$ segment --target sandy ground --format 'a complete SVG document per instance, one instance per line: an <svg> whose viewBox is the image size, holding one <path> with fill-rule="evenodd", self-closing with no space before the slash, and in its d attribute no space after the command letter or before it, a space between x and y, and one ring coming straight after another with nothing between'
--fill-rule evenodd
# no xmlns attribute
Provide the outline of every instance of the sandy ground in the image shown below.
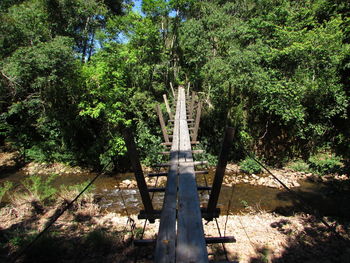
<svg viewBox="0 0 350 263"><path fill-rule="evenodd" d="M266 262L306 262L310 263L323 262L327 263L332 262L350 263L350 245L347 239L350 232L350 223L327 219L341 237L336 235L311 215L299 214L287 217L262 211L255 211L248 207L241 215L221 216L217 221L223 235L232 236L236 239L235 243L224 245L229 261L245 263ZM58 262L134 262L135 255L138 254L139 262L152 262L154 247L142 248L140 253L131 242L134 237L140 238L144 224L144 220L138 220L134 214L130 218L113 213L104 213L96 204L80 202L78 206L72 211L68 211L55 223L50 231L57 234L57 248L61 247L65 254L60 256L66 258ZM4 247L0 247L0 261L8 256L12 257L16 249L16 239L26 233L36 233L44 228L58 210L59 205L41 208L36 206L31 200L19 200L22 202L0 208L0 241ZM217 261L227 260L222 245L217 244L208 246L209 259ZM274 172L284 176L290 184L294 184L299 180L312 175L283 170ZM147 223L144 234L144 238L155 239L159 228L159 221L153 224ZM210 222L204 222L204 231L206 236L219 236L215 220ZM0 153L1 165L12 166L13 155ZM270 180L251 176L250 183L270 186ZM99 237L93 242L89 239L89 235L96 230L103 230L104 238ZM128 189L134 187L134 180L123 180L120 185ZM34 170L42 166L30 164L26 166ZM240 181L249 179L242 175L244 177L236 179ZM227 181L226 184L231 185L234 181ZM229 169L238 169L231 165ZM56 165L51 167L53 169L57 169ZM102 251L100 246L102 242Z"/></svg>
<svg viewBox="0 0 350 263"><path fill-rule="evenodd" d="M336 237L326 229L326 227L312 216L308 215L297 215L286 217L269 213L252 211L247 214L224 216L220 217L217 221L222 235L231 236L235 236L236 243L225 244L228 258L231 261L243 263L260 262L344 262L350 262L350 248L345 240ZM98 224L107 225L114 227L127 226L127 217L119 217L115 214L110 213L103 217L99 220ZM209 259L217 261L226 259L223 249L221 244L208 246ZM219 235L215 220L210 222L204 222L204 231L207 237ZM154 224L147 224L145 234L145 238L155 238L159 227L158 221ZM345 235L344 225L337 225L337 231ZM143 221L139 221L133 216L138 228L143 228Z"/></svg>
<svg viewBox="0 0 350 263"><path fill-rule="evenodd" d="M235 243L226 244L225 247L229 261L244 263L263 262L350 262L350 244L346 239L338 237L318 220L312 216L303 214L298 214L288 217L262 211L255 211L248 207L238 215L222 216L217 220L222 235L232 236L236 239ZM132 244L133 235L135 239L140 239L145 220L137 220L136 214L129 217L119 215L115 213L103 213L96 204L80 202L72 211L67 211L53 226L50 232L56 233L59 238L57 246L62 248L68 258L77 257L77 246L84 254L79 256L79 262L93 262L99 258L106 262L133 262L136 254L139 253L139 262L152 262L154 247L142 248L140 254ZM59 206L47 208L40 212L30 203L25 203L21 206L8 206L0 209L0 240L7 236L13 239L25 233L36 233L44 228L58 210ZM226 259L222 244L208 245L209 260L221 261ZM348 238L350 231L350 224L346 222L339 222L327 220L341 236ZM150 239L156 239L160 221L156 220L154 224L147 223L143 238ZM205 236L220 236L215 221L207 222L203 221ZM96 230L103 230L105 237L99 238L93 243L87 243L88 236ZM14 249L13 245L7 245L8 256L13 256ZM66 249L67 244L71 244L73 239L76 247ZM84 258L85 253L91 254L88 260ZM100 245L104 247L102 255ZM3 253L0 258L7 258Z"/></svg>

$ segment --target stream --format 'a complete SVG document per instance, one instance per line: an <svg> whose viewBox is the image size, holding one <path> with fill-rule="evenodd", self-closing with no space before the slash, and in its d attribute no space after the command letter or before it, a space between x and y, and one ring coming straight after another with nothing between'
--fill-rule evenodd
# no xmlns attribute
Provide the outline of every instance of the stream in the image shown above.
<svg viewBox="0 0 350 263"><path fill-rule="evenodd" d="M240 183L231 187L223 185L221 191L218 203L218 206L221 210L221 214L236 214L249 211L249 208L288 215L298 212L314 213L301 206L294 195L284 190L262 186L257 186L244 183ZM132 180L134 177L133 173L120 173L109 175L101 175L95 182L93 191L100 206L107 211L123 214L136 214L143 208L138 189L122 189L118 188L118 184L123 180L127 179ZM298 194L304 198L307 202L312 204L321 214L332 216L349 217L350 206L349 197L349 184L343 185L338 185L307 181L299 182L301 186L293 189ZM63 186L86 183L96 176L95 172L84 174L72 174L57 176L52 184L58 189ZM17 186L28 176L18 170L17 172L0 175L0 183L7 181L11 181ZM151 193L153 196L153 204L155 209L161 209L163 201L164 193ZM205 207L209 197L208 191L199 191L201 206ZM206 177L209 185L211 185L214 174L211 170ZM199 176L197 180L198 185L206 185L203 177ZM226 176L236 176L228 173Z"/></svg>

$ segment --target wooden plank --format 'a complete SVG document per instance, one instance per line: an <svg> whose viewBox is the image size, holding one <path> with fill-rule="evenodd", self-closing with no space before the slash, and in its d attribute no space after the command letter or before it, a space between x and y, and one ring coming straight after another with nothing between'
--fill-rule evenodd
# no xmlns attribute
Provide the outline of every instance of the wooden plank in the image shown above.
<svg viewBox="0 0 350 263"><path fill-rule="evenodd" d="M152 177L163 176L167 176L168 174L168 172L160 172L158 173L151 173L147 174L148 177Z"/></svg>
<svg viewBox="0 0 350 263"><path fill-rule="evenodd" d="M191 144L188 127L186 119L186 109L184 89L179 89L179 99L181 100L180 117L180 129L179 162L178 210L177 242L176 251L176 262L208 262L208 256L204 237L204 233L201 215L200 205L195 178L195 174L193 165L186 165L185 162L193 163Z"/></svg>
<svg viewBox="0 0 350 263"><path fill-rule="evenodd" d="M174 163L171 167L167 177L166 194L164 198L163 206L158 234L155 253L155 262L175 262L176 230L176 213L177 205L176 201L177 197L177 165L175 160ZM175 159L177 155L177 152L173 152L172 157Z"/></svg>
<svg viewBox="0 0 350 263"><path fill-rule="evenodd" d="M236 239L232 236L226 236L224 237L206 237L205 240L206 244L227 243L235 243L236 241ZM152 246L156 244L156 240L154 239L143 239L139 240L137 239L133 241L133 242L135 246L143 246L141 247L148 246Z"/></svg>
<svg viewBox="0 0 350 263"><path fill-rule="evenodd" d="M161 218L161 214L162 210L154 210L153 213L150 214L143 210L141 210L139 216L138 214L138 219L159 219ZM206 218L207 216L207 208L201 208L201 212L202 218ZM214 217L217 218L219 217L220 213L220 209L218 208L215 209Z"/></svg>
<svg viewBox="0 0 350 263"><path fill-rule="evenodd" d="M183 165L187 165L187 166L191 165L192 166L207 165L208 163L208 161L191 161L191 162L186 160L183 164ZM170 163L162 163L156 164L153 166L158 167L167 167L171 165L171 161ZM181 163L180 161L179 164Z"/></svg>
<svg viewBox="0 0 350 263"><path fill-rule="evenodd" d="M165 192L166 189L162 187L158 187L156 188L148 188L148 191L151 192ZM212 189L212 187L206 186L198 186L197 189L199 191L207 191Z"/></svg>
<svg viewBox="0 0 350 263"><path fill-rule="evenodd" d="M187 122L193 122L196 120L192 119L187 119ZM167 121L173 123L174 121L174 119L170 119Z"/></svg>
<svg viewBox="0 0 350 263"><path fill-rule="evenodd" d="M178 121L174 121L174 127L173 138L170 155L170 161L171 165L168 173L163 206L157 239L155 253L155 262L160 263L171 263L175 262L176 254L176 225L177 203L178 173L178 155L180 135L179 132L179 125ZM179 111L177 110L176 109L175 120L179 120ZM180 107L180 103L177 99L177 109Z"/></svg>
<svg viewBox="0 0 350 263"><path fill-rule="evenodd" d="M235 243L236 241L236 239L232 236L226 236L224 237L206 237L205 240L206 244L227 243ZM142 240L137 239L133 241L134 245L140 247L148 246L152 246L156 244L156 240L154 239L140 239Z"/></svg>
<svg viewBox="0 0 350 263"><path fill-rule="evenodd" d="M199 154L204 153L204 150L192 150L192 154ZM159 154L168 155L170 155L170 151L161 151L163 152L159 152Z"/></svg>
<svg viewBox="0 0 350 263"><path fill-rule="evenodd" d="M223 237L207 237L205 238L206 244L225 243L235 243L236 241L236 239L232 236L225 236Z"/></svg>

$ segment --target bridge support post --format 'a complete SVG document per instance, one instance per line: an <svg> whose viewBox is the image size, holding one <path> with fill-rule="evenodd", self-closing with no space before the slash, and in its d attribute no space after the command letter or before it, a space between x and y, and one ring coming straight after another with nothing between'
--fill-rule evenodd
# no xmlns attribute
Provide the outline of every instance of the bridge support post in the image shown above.
<svg viewBox="0 0 350 263"><path fill-rule="evenodd" d="M154 211L152 203L142 169L135 143L133 134L131 130L132 129L124 129L123 132L123 136L125 140L126 145L128 154L130 158L131 163L134 170L135 177L141 197L143 205L145 209L145 213L148 214L154 214ZM154 219L149 222L154 223Z"/></svg>
<svg viewBox="0 0 350 263"><path fill-rule="evenodd" d="M176 100L176 96L173 86L172 82L170 82L170 85L173 97L174 97L174 100Z"/></svg>
<svg viewBox="0 0 350 263"><path fill-rule="evenodd" d="M156 106L156 109L159 120L160 123L163 136L165 142L167 143L171 142L169 140L169 135L168 137L167 131L164 120L162 112L158 103Z"/></svg>
<svg viewBox="0 0 350 263"><path fill-rule="evenodd" d="M163 94L163 98L166 106L166 109L170 119L173 119L173 115L171 111L171 109L168 102L166 94Z"/></svg>
<svg viewBox="0 0 350 263"><path fill-rule="evenodd" d="M189 118L193 118L193 114L194 104L196 93L193 91L192 90L191 97L191 101L189 107Z"/></svg>
<svg viewBox="0 0 350 263"><path fill-rule="evenodd" d="M214 218L213 217L217 204L224 176L228 158L229 153L231 149L233 141L235 131L233 127L227 127L225 133L218 162L216 169L215 175L210 196L209 199L207 209L207 215L206 220L210 221Z"/></svg>
<svg viewBox="0 0 350 263"><path fill-rule="evenodd" d="M188 82L187 89L187 97L189 97L190 83L191 82Z"/></svg>
<svg viewBox="0 0 350 263"><path fill-rule="evenodd" d="M198 105L196 116L194 130L192 137L192 141L197 141L197 139L199 127L201 115L202 102L199 102Z"/></svg>

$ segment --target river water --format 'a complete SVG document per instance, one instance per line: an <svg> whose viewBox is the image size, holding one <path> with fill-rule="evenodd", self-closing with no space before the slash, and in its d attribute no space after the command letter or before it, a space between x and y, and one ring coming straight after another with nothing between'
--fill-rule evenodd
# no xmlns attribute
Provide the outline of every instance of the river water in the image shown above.
<svg viewBox="0 0 350 263"><path fill-rule="evenodd" d="M284 190L260 186L256 186L241 183L231 187L227 186L222 186L218 206L222 210L221 214L237 214L241 212L246 212L252 208L256 210L263 210L269 212L275 212L286 215L300 211L312 213L299 204L298 199L293 195ZM124 173L122 174L102 175L96 180L93 190L99 203L102 208L110 212L137 214L142 207L142 203L139 194L138 189L123 189L117 188L120 182L127 179L132 180L135 176L131 173ZM305 181L299 182L302 186L292 189L314 206L324 215L334 215L344 217L349 217L350 206L349 197L349 187L337 186L332 186L322 183ZM85 174L72 174L57 176L53 183L54 187L58 188L76 184L87 183L97 175L93 173ZM0 177L0 184L4 181L12 181L20 190L20 182L27 177L23 172L19 171L14 173L2 174ZM161 209L164 195L163 193L153 193L153 202L155 209ZM209 196L207 191L200 191L199 194L202 206L205 207L208 200ZM206 175L209 186L212 182L213 176L213 171ZM205 182L200 175L198 179L198 185L205 185ZM234 176L234 174L228 174L225 176Z"/></svg>

